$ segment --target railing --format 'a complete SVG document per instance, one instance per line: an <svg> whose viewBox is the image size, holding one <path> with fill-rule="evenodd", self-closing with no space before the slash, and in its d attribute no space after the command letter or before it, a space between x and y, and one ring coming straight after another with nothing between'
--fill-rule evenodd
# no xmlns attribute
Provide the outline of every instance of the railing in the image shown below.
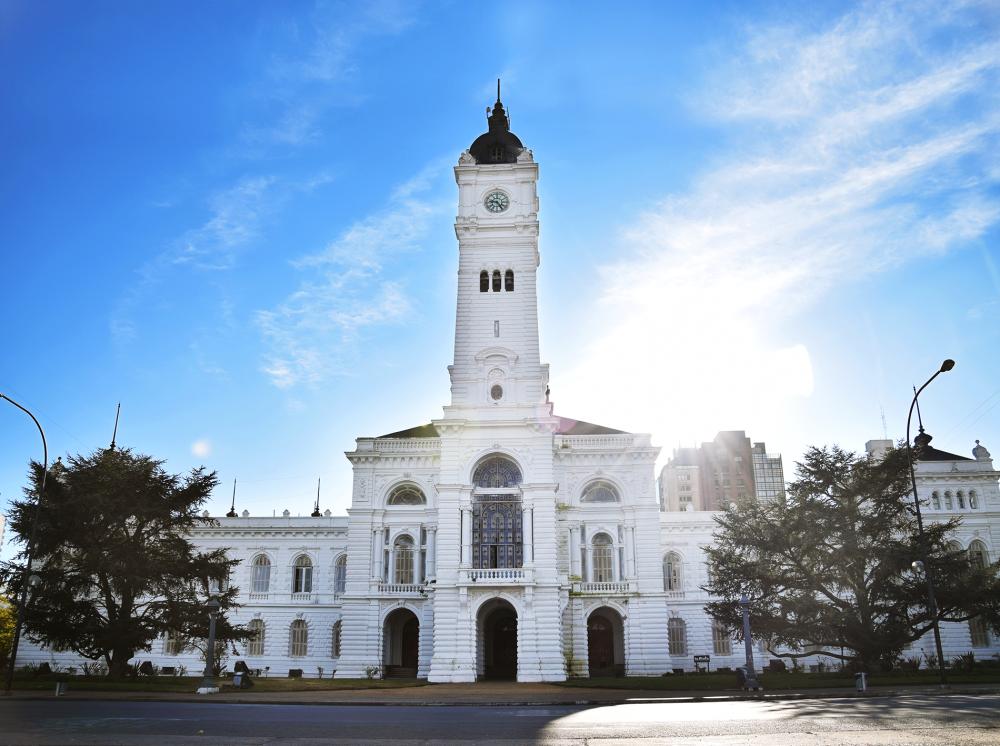
<svg viewBox="0 0 1000 746"><path fill-rule="evenodd" d="M294 602L308 602L312 600L313 593L307 592L293 592L291 595L291 600Z"/></svg>
<svg viewBox="0 0 1000 746"><path fill-rule="evenodd" d="M378 439L374 440L374 450L378 452L413 452L436 451L440 450L440 438L412 438L410 439Z"/></svg>
<svg viewBox="0 0 1000 746"><path fill-rule="evenodd" d="M377 583L377 591L382 594L399 595L421 594L423 588L423 584L403 583L390 583L381 581Z"/></svg>
<svg viewBox="0 0 1000 746"><path fill-rule="evenodd" d="M248 599L251 601L264 601L268 599L268 592L250 592L248 595Z"/></svg>
<svg viewBox="0 0 1000 746"><path fill-rule="evenodd" d="M574 592L584 594L599 594L603 595L622 594L634 593L634 589L629 581L601 581L599 582L578 582L573 584L573 588Z"/></svg>
<svg viewBox="0 0 1000 746"><path fill-rule="evenodd" d="M459 571L459 583L476 583L494 585L518 585L531 582L532 578L531 569L523 568L491 568L463 569Z"/></svg>
<svg viewBox="0 0 1000 746"><path fill-rule="evenodd" d="M669 599L683 599L685 596L685 591L681 590L666 590L665 593L665 597Z"/></svg>

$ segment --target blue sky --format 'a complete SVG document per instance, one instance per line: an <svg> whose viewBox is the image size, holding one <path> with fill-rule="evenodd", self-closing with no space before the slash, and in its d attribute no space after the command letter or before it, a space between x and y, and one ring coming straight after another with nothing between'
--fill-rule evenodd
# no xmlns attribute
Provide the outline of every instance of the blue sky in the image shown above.
<svg viewBox="0 0 1000 746"><path fill-rule="evenodd" d="M785 455L786 473L806 445L836 442L857 449L874 436L902 437L910 386L927 378L945 356L959 363L924 395L924 418L939 447L967 454L976 437L1000 455L1000 74L1000 11L991 3L623 3L281 3L7 2L0 5L0 143L0 249L3 253L0 389L36 411L47 431L53 455L89 451L110 441L116 402L123 402L119 443L163 458L174 472L205 463L225 482L211 508L223 513L233 477L239 477L239 508L308 514L318 476L323 478L323 506L342 513L349 500L349 465L342 455L358 436L384 433L436 418L447 401L457 262L452 164L481 131L500 75L514 130L533 151L541 169L540 313L543 357L552 365L552 397L560 414L650 433L665 450L711 438L719 429L742 429ZM0 418L0 505L19 493L37 445L31 423L9 405Z"/></svg>

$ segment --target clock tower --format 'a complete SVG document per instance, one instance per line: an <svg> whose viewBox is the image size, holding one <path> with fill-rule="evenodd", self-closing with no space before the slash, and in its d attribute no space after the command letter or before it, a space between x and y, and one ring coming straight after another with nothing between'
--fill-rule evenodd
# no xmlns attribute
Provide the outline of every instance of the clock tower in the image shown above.
<svg viewBox="0 0 1000 746"><path fill-rule="evenodd" d="M459 264L454 359L449 369L451 380L451 405L445 408L445 418L500 418L544 416L549 412L544 406L549 367L540 364L536 283L536 272L539 264L538 241L539 230L537 190L538 168L530 152L510 129L510 119L500 100L499 95L488 116L488 131L477 138L462 155L454 171L460 195L455 230L459 245Z"/></svg>

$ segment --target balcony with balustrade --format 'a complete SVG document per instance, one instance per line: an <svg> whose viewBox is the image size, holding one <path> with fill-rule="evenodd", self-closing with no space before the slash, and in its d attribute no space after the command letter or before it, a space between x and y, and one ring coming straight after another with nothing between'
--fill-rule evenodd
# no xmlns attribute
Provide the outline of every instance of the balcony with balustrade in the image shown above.
<svg viewBox="0 0 1000 746"><path fill-rule="evenodd" d="M458 584L469 586L473 585L482 586L522 586L534 583L534 569L529 567L511 567L509 568L463 568L459 570Z"/></svg>
<svg viewBox="0 0 1000 746"><path fill-rule="evenodd" d="M634 581L624 580L619 581L606 581L574 582L572 586L572 592L577 595L616 596L632 595L638 591Z"/></svg>

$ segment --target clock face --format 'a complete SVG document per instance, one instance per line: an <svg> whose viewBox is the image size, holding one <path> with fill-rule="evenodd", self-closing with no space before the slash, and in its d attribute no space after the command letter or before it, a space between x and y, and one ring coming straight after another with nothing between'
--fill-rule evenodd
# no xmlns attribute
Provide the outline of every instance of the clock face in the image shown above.
<svg viewBox="0 0 1000 746"><path fill-rule="evenodd" d="M484 205L490 212L497 213L504 211L509 207L509 198L504 192L497 190L489 193L484 200Z"/></svg>

